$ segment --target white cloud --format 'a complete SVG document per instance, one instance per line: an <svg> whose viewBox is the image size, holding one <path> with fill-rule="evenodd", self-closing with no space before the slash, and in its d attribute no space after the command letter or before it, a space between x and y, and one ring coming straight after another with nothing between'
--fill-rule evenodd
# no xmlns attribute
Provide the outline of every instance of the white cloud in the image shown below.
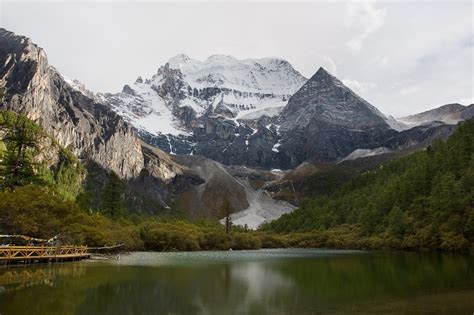
<svg viewBox="0 0 474 315"><path fill-rule="evenodd" d="M346 5L345 22L346 27L352 30L356 30L357 32L347 43L347 45L351 51L356 52L360 51L362 48L364 40L373 33L383 26L386 12L384 9L376 8L374 0L365 2L351 2Z"/></svg>
<svg viewBox="0 0 474 315"><path fill-rule="evenodd" d="M375 66L382 68L386 67L389 63L389 58L385 56L376 56L368 62L367 61L366 67L370 67Z"/></svg>
<svg viewBox="0 0 474 315"><path fill-rule="evenodd" d="M408 86L410 87L406 87L400 90L400 94L404 96L413 94L421 90L422 89L418 86Z"/></svg>
<svg viewBox="0 0 474 315"><path fill-rule="evenodd" d="M334 60L327 56L323 56L323 61L325 64L325 65L329 66L329 70L332 75L337 76L337 67L335 62L334 61Z"/></svg>
<svg viewBox="0 0 474 315"><path fill-rule="evenodd" d="M377 84L376 83L368 82L361 82L356 80L348 79L343 79L342 82L357 93L362 95L365 94L371 90L377 88Z"/></svg>

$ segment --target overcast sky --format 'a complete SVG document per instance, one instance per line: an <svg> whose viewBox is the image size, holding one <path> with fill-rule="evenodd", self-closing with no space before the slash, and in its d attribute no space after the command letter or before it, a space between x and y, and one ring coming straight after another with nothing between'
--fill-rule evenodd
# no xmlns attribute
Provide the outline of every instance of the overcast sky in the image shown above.
<svg viewBox="0 0 474 315"><path fill-rule="evenodd" d="M387 115L401 116L455 102L466 104L474 102L473 80L474 66L474 6L472 1L420 2L284 2L197 2L153 2L121 1L88 2L40 1L29 2L0 0L0 26L30 38L46 50L50 63L65 75L83 82L90 90L97 92L119 92L123 85L134 81L138 75L149 77L172 56L181 52L201 61L216 53L228 54L241 59L274 56L288 60L301 73L309 77L322 65Z"/></svg>

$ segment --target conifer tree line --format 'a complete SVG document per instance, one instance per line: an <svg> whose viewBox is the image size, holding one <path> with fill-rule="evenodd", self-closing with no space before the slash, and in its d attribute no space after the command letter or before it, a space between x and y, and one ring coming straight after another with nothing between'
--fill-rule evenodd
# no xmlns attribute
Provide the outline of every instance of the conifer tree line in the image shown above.
<svg viewBox="0 0 474 315"><path fill-rule="evenodd" d="M398 248L417 248L438 249L455 251L466 250L474 244L474 119L461 124L455 132L446 142L437 140L425 150L392 161L352 179L331 195L308 200L299 209L267 225L264 229L280 233L319 231L325 231L344 225L351 225L361 232L359 236L377 236L382 243Z"/></svg>

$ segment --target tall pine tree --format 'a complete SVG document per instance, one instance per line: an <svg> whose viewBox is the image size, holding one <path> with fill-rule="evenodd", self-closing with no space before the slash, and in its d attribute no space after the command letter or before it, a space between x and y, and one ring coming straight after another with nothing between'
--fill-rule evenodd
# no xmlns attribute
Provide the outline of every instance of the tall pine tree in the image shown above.
<svg viewBox="0 0 474 315"><path fill-rule="evenodd" d="M111 172L108 177L108 179L103 191L102 198L102 211L107 215L113 218L116 218L122 216L124 212L123 198L125 186L119 177L113 172Z"/></svg>
<svg viewBox="0 0 474 315"><path fill-rule="evenodd" d="M39 148L38 139L38 131L24 115L13 115L8 112L2 112L2 127L6 130L6 134L3 139L6 150L0 153L0 185L2 189L8 188L12 189L17 186L22 186L39 181L38 177L35 173L35 168L34 157Z"/></svg>

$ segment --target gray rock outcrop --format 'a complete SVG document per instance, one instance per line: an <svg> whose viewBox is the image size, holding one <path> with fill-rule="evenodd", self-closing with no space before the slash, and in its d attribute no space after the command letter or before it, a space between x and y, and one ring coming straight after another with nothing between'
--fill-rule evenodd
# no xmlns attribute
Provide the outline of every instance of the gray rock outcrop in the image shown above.
<svg viewBox="0 0 474 315"><path fill-rule="evenodd" d="M82 158L90 158L105 168L113 171L123 178L130 178L138 175L144 165L143 155L140 142L132 128L123 121L123 119L104 105L71 88L54 68L49 66L45 52L28 38L16 35L4 29L0 29L0 86L2 93L0 108L24 113L31 119L38 123L63 146L69 149L78 156Z"/></svg>

